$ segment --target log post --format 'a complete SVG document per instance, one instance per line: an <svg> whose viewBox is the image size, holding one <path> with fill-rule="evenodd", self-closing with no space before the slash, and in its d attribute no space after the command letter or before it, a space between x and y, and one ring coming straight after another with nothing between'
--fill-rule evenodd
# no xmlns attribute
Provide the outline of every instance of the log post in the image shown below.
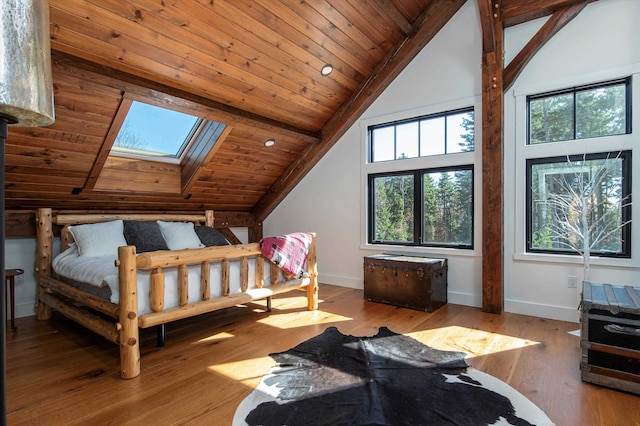
<svg viewBox="0 0 640 426"><path fill-rule="evenodd" d="M212 227L214 227L214 221L215 223L214 215L214 211L212 210L205 210L205 226Z"/></svg>
<svg viewBox="0 0 640 426"><path fill-rule="evenodd" d="M316 247L316 233L311 233L312 241L307 258L307 272L308 272L310 281L307 287L308 310L318 310L318 284L317 277L318 273L317 270Z"/></svg>
<svg viewBox="0 0 640 426"><path fill-rule="evenodd" d="M60 231L60 251L63 252L67 250L69 248L69 244L73 241L73 237L70 230L69 229L69 225L64 225Z"/></svg>
<svg viewBox="0 0 640 426"><path fill-rule="evenodd" d="M138 316L138 303L136 269L136 259L135 246L124 246L118 248L118 261L117 261L119 281L119 299L120 310L119 314L121 377L125 379L137 377L140 373L140 356L139 339Z"/></svg>
<svg viewBox="0 0 640 426"><path fill-rule="evenodd" d="M263 288L264 284L264 257L260 255L257 255L255 259L255 282L256 288Z"/></svg>
<svg viewBox="0 0 640 426"><path fill-rule="evenodd" d="M223 296L228 296L230 292L230 263L228 259L223 259L221 262L221 291Z"/></svg>
<svg viewBox="0 0 640 426"><path fill-rule="evenodd" d="M245 256L240 259L240 288L242 292L246 292L248 288L248 258Z"/></svg>
<svg viewBox="0 0 640 426"><path fill-rule="evenodd" d="M152 270L150 277L150 305L151 309L155 312L161 312L164 307L165 279L164 273L161 267L157 267Z"/></svg>
<svg viewBox="0 0 640 426"><path fill-rule="evenodd" d="M277 284L278 280L278 277L280 269L274 263L270 262L270 284L273 285Z"/></svg>
<svg viewBox="0 0 640 426"><path fill-rule="evenodd" d="M188 266L185 264L180 264L178 267L178 283L179 305L184 306L188 304L188 284L189 286L188 277Z"/></svg>
<svg viewBox="0 0 640 426"><path fill-rule="evenodd" d="M36 213L37 249L37 255L35 271L37 279L36 290L36 318L39 320L45 320L50 319L52 315L52 308L40 300L40 295L47 290L39 283L42 278L51 276L51 267L53 252L52 208L39 208Z"/></svg>
<svg viewBox="0 0 640 426"><path fill-rule="evenodd" d="M209 300L211 295L210 284L210 274L211 264L207 261L203 261L201 264L201 299L204 301Z"/></svg>

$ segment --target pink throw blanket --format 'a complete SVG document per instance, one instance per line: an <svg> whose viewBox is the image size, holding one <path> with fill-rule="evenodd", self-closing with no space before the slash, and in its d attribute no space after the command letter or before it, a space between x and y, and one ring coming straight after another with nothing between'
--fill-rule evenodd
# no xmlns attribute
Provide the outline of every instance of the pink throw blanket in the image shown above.
<svg viewBox="0 0 640 426"><path fill-rule="evenodd" d="M294 233L281 236L263 238L260 242L260 250L263 255L278 266L286 273L292 275L297 278L303 277L307 256L311 246L312 238L310 234L306 233Z"/></svg>

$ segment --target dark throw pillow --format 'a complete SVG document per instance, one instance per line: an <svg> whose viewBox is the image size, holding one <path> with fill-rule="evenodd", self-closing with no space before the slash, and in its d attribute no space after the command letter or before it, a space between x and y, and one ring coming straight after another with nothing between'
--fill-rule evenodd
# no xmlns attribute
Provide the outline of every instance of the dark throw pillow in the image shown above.
<svg viewBox="0 0 640 426"><path fill-rule="evenodd" d="M220 232L215 229L211 227L205 226L196 226L195 231L199 238L202 243L207 247L214 246L230 245L231 244Z"/></svg>
<svg viewBox="0 0 640 426"><path fill-rule="evenodd" d="M169 250L160 230L158 223L154 221L146 221L124 220L124 236L127 242L127 244L136 246L136 252L141 253L159 250Z"/></svg>

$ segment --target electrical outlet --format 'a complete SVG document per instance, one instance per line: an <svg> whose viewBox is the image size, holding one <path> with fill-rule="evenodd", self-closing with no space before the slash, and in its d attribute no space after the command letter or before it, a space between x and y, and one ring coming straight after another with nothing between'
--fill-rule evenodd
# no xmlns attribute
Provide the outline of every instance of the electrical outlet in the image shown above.
<svg viewBox="0 0 640 426"><path fill-rule="evenodd" d="M570 275L569 277L568 275L568 287L571 288L577 288L577 277L575 276Z"/></svg>

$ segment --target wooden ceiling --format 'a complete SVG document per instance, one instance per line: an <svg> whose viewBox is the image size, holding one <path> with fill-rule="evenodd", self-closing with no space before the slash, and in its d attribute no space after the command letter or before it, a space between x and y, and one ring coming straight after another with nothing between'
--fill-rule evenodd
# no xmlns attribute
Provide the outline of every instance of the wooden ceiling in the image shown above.
<svg viewBox="0 0 640 426"><path fill-rule="evenodd" d="M7 210L30 210L40 206L58 209L192 211L206 209L249 216L257 221L264 219L461 7L466 0L130 0L49 0L56 123L46 128L10 128L6 146L5 189ZM117 161L108 156L120 104L127 98L147 100L229 125L230 130L210 155L203 153L192 182L186 185L180 171L187 166L143 161ZM499 6L494 9L505 27L527 21L587 0L477 0ZM321 77L320 68L327 62L335 67L330 77ZM263 142L273 137L276 146L265 149Z"/></svg>

